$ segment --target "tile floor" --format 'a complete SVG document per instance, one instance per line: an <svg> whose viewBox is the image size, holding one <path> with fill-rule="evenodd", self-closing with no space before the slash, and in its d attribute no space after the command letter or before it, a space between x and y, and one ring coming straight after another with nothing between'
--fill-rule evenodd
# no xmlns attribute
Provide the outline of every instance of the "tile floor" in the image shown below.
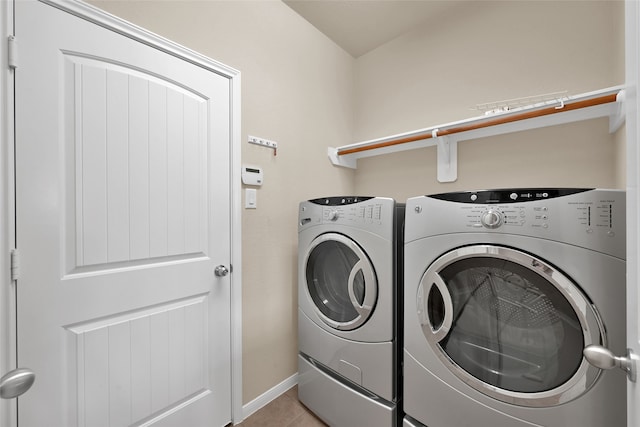
<svg viewBox="0 0 640 427"><path fill-rule="evenodd" d="M244 427L324 427L327 425L320 420L304 406L299 401L297 397L297 386L295 386L270 403L253 414L237 426Z"/></svg>

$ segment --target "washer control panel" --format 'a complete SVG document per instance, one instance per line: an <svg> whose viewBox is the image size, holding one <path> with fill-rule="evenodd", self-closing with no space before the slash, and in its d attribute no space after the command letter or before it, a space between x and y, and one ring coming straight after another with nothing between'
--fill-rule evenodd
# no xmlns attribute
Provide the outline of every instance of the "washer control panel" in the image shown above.
<svg viewBox="0 0 640 427"><path fill-rule="evenodd" d="M383 219L383 207L386 199L370 197L354 196L346 196L342 197L331 197L309 200L308 203L322 207L321 212L321 221L327 223L350 223L357 222L380 223Z"/></svg>
<svg viewBox="0 0 640 427"><path fill-rule="evenodd" d="M361 222L380 223L383 219L383 205L380 203L363 203L356 206L355 205L340 207L323 207L323 220L326 222L336 222L340 221L355 222L359 221Z"/></svg>
<svg viewBox="0 0 640 427"><path fill-rule="evenodd" d="M534 227L538 227L547 228L550 217L548 207L544 206L510 205L491 205L485 206L479 205L477 206L461 206L460 209L464 214L465 222L468 227L477 228L484 227L490 229L496 229L503 226L508 227L513 226L518 227L522 227L528 224Z"/></svg>
<svg viewBox="0 0 640 427"><path fill-rule="evenodd" d="M516 227L549 228L554 220L561 220L547 205L535 206L521 205L511 206L497 205L495 206L463 206L459 208L464 216L463 222L470 228L479 228L496 229L500 227ZM571 212L576 225L584 226L586 230L592 231L596 228L614 229L614 209L620 208L614 203L603 199L603 201L588 201L568 205L566 211L561 215L565 215Z"/></svg>
<svg viewBox="0 0 640 427"><path fill-rule="evenodd" d="M407 203L407 238L413 233L432 235L466 232L482 232L518 234L552 239L617 254L624 257L625 249L626 209L625 192L621 190L577 189L514 189L510 190L484 190L468 192L448 193L412 198ZM421 219L414 215L408 215L412 213L430 213ZM422 221L414 225L414 220Z"/></svg>
<svg viewBox="0 0 640 427"><path fill-rule="evenodd" d="M380 234L380 229L392 228L396 203L393 199L377 197L335 197L315 199L301 202L299 208L299 230L312 226L323 225L332 227L347 226L370 230Z"/></svg>

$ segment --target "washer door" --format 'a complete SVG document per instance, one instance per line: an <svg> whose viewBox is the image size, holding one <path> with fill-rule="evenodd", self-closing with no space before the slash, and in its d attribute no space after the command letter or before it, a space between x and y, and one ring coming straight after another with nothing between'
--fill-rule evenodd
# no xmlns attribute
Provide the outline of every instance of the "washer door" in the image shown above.
<svg viewBox="0 0 640 427"><path fill-rule="evenodd" d="M335 233L327 233L315 238L311 244L304 263L307 293L313 302L318 315L326 324L337 330L353 330L365 323L373 311L377 297L378 288L374 269L366 254L357 243L343 235Z"/></svg>
<svg viewBox="0 0 640 427"><path fill-rule="evenodd" d="M573 282L549 264L524 252L505 247L486 245L474 245L453 250L440 257L427 269L420 282L417 297L418 314L425 337L440 359L456 376L480 392L507 403L533 407L554 406L576 398L588 390L601 374L584 360L582 351L589 344L606 344L602 323L594 307Z"/></svg>

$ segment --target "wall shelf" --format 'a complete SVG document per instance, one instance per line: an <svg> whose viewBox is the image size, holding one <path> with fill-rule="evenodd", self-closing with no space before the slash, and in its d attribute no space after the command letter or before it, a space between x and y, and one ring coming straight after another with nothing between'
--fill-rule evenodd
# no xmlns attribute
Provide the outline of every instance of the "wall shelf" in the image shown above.
<svg viewBox="0 0 640 427"><path fill-rule="evenodd" d="M328 149L328 157L334 165L357 169L357 159L432 146L437 146L437 176L439 182L454 182L457 178L457 143L461 141L575 122L604 117L609 117L609 132L614 133L624 122L625 117L624 106L624 90L622 86L617 86L583 94L555 99L491 114L381 138Z"/></svg>

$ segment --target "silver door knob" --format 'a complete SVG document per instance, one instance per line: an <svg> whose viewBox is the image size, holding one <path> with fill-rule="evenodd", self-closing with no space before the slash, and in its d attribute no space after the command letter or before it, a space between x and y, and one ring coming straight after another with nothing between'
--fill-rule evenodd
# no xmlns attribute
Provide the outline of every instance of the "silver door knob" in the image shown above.
<svg viewBox="0 0 640 427"><path fill-rule="evenodd" d="M216 276L219 277L225 277L229 272L229 270L223 265L218 265L215 269L214 271Z"/></svg>
<svg viewBox="0 0 640 427"><path fill-rule="evenodd" d="M31 387L35 380L35 374L29 368L19 368L6 373L0 380L0 398L5 399L11 399L19 396L26 392Z"/></svg>
<svg viewBox="0 0 640 427"><path fill-rule="evenodd" d="M632 352L628 348L626 357L621 357L615 356L613 352L606 348L598 345L589 345L583 350L583 354L586 360L592 365L600 369L609 370L617 367L618 368L626 372L630 381L635 382L636 378L636 371L635 360L632 356Z"/></svg>

